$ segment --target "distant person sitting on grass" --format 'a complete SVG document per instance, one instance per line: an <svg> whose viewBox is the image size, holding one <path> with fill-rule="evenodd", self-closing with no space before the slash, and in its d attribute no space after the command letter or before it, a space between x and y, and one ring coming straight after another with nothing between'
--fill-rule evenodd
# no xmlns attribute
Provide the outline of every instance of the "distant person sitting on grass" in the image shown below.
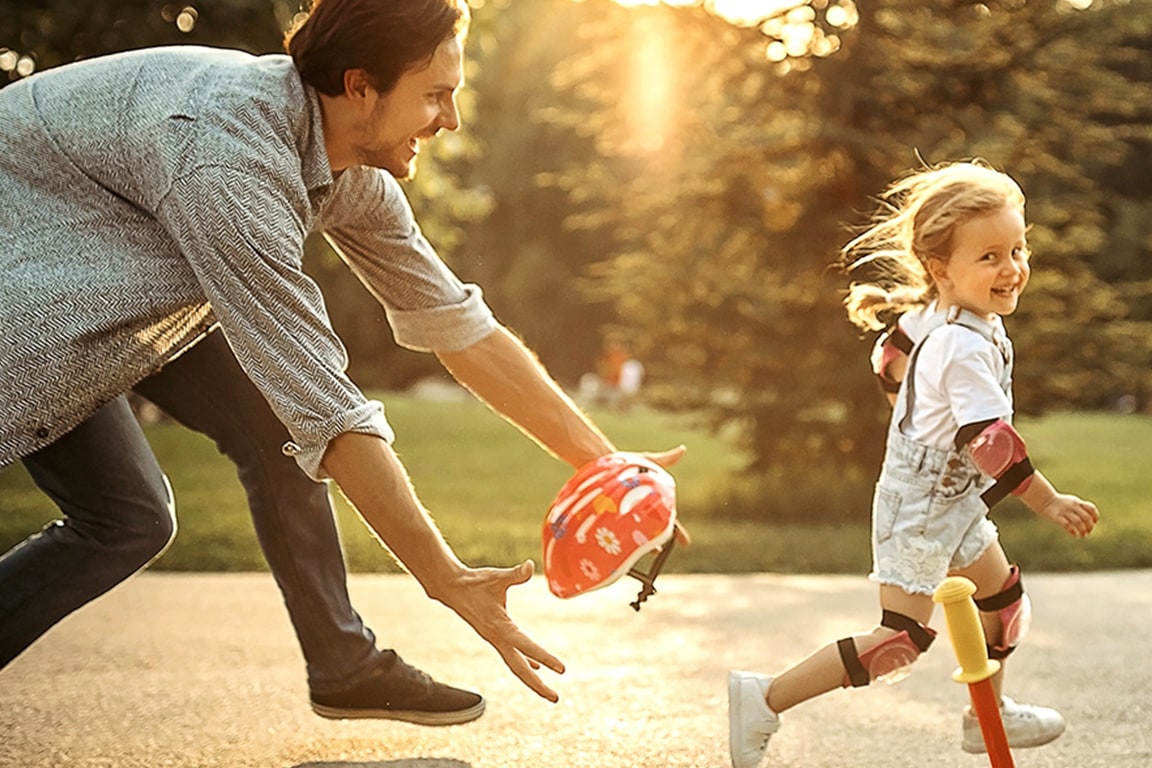
<svg viewBox="0 0 1152 768"><path fill-rule="evenodd" d="M844 249L850 270L861 269L876 277L852 284L846 302L850 320L864 329L883 330L883 317L900 316L879 342L874 357L874 369L894 399L884 463L873 503L873 580L879 584L882 621L873 630L832 643L776 676L736 671L729 676L730 751L734 768L752 768L760 763L770 736L780 728L780 714L802 702L841 687L867 685L874 680L901 674L932 642L933 592L949 574L971 579L991 658L1004 659L1022 641L1030 610L1018 567L1009 563L987 512L1008 493L1016 493L1036 514L1078 537L1089 535L1099 518L1094 504L1058 491L1029 462L1023 440L1012 426L1012 346L1000 317L1013 313L1030 276L1023 193L1010 177L978 163L955 163L916 173L888 189L881 219ZM1053 709L1017 703L1001 695L1002 717L1010 747L1035 747L1057 738L1065 728L1062 716ZM985 751L979 724L969 708L962 716L962 748L971 753ZM1002 687L1003 668L992 680L998 696Z"/></svg>
<svg viewBox="0 0 1152 768"><path fill-rule="evenodd" d="M466 722L483 714L482 696L441 684L375 645L375 637L348 602L345 571L324 479L333 479L380 538L432 598L449 606L494 647L514 674L543 698L558 699L536 670L564 671L562 662L520 631L505 610L506 591L533 574L530 560L512 568L471 568L460 562L439 534L390 444L393 436L379 403L368 400L345 374L346 352L332 329L317 285L300 269L306 234L322 230L384 309L399 344L435 353L457 380L573 468L614 451L614 446L568 399L525 346L494 319L477 286L463 283L445 266L420 232L398 180L411 175L421 142L460 124L456 107L468 13L464 0L321 0L287 38L288 55L261 56L192 46L146 49L62 66L0 89L0 189L0 272L0 466L20 460L64 516L0 557L0 667L7 665L59 620L152 562L175 535L174 502L165 477L124 395L134 388L187 426L208 435L237 466L263 548L305 653L312 708L327 717L385 717L432 725ZM663 465L676 462L683 448L652 456Z"/></svg>

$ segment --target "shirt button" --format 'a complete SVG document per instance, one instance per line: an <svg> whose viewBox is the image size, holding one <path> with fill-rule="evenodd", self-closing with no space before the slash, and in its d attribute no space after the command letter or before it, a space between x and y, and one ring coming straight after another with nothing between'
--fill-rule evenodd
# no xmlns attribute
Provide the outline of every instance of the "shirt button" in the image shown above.
<svg viewBox="0 0 1152 768"><path fill-rule="evenodd" d="M46 426L42 426L37 429L35 433L36 437L43 439L47 437L50 433L50 429Z"/></svg>

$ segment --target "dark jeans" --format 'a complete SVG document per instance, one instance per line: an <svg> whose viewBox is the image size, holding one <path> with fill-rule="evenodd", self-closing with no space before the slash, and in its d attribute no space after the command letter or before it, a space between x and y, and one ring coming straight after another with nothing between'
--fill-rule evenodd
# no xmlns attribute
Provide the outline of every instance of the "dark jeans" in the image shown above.
<svg viewBox="0 0 1152 768"><path fill-rule="evenodd" d="M258 540L283 597L306 660L309 684L313 692L326 693L346 686L365 674L379 658L374 636L349 602L343 557L326 485L311 481L281 449L289 434L235 360L221 332L216 331L135 389L185 426L207 435L235 465L246 493ZM175 533L175 520L166 480L123 396L55 443L23 460L32 478L61 508L64 517L0 557L0 668L61 619L148 564L165 549Z"/></svg>

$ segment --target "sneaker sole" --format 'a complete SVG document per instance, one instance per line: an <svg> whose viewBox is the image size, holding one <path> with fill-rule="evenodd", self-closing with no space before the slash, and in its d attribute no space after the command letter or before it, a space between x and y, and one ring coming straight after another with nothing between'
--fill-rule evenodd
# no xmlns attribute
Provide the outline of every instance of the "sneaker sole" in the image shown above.
<svg viewBox="0 0 1152 768"><path fill-rule="evenodd" d="M737 730L736 723L741 722L743 717L740 693L741 679L730 673L728 681L729 725L729 754L733 767L741 762L740 756L736 754Z"/></svg>
<svg viewBox="0 0 1152 768"><path fill-rule="evenodd" d="M462 724L478 719L485 712L486 702L483 700L469 709L444 712L409 711L385 709L345 709L327 706L311 702L311 708L315 714L328 719L382 719L400 721L418 725L431 726L444 726Z"/></svg>
<svg viewBox="0 0 1152 768"><path fill-rule="evenodd" d="M736 730L735 723L738 722L741 715L739 708L738 697L739 683L738 679L730 673L728 681L729 737L729 751L732 764L736 766L737 760L737 756L735 752Z"/></svg>
<svg viewBox="0 0 1152 768"><path fill-rule="evenodd" d="M1046 734L1040 737L1023 742L1013 743L1009 742L1009 747L1013 749L1021 749L1038 747L1048 744L1057 739L1063 734L1065 729L1061 727L1060 731L1053 734ZM963 741L961 746L963 751L970 754L984 754L988 751L985 744L982 739L977 744L973 744L967 741Z"/></svg>

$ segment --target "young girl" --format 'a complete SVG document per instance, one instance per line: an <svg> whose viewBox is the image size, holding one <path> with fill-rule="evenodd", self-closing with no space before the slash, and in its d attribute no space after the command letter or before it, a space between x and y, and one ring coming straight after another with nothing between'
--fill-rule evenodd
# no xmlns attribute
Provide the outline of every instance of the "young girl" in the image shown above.
<svg viewBox="0 0 1152 768"><path fill-rule="evenodd" d="M1029 462L1024 441L1012 426L1012 348L1000 317L1013 312L1030 275L1023 192L1008 176L979 163L954 163L917 172L893 184L884 196L882 212L871 228L845 246L843 253L850 270L867 267L871 279L852 284L845 302L850 321L865 329L884 329L883 317L899 316L899 321L878 341L872 364L894 403L883 466L873 500L873 580L880 585L881 623L870 631L829 644L777 676L735 671L729 675L730 751L734 768L752 768L760 763L770 736L780 728L780 713L804 701L840 687L868 685L874 678L894 678L934 641L932 593L948 574L972 579L991 658L1003 659L1016 647L1027 627L1029 608L1017 566L1009 564L987 510L1010 492L1016 494L1037 514L1079 538L1090 533L1099 518L1094 504L1058 491ZM1039 746L1060 736L1065 724L1056 710L1017 703L1001 695L1002 718L1011 747ZM963 714L963 750L984 752L979 724L968 707ZM999 695L1004 668L992 681Z"/></svg>

